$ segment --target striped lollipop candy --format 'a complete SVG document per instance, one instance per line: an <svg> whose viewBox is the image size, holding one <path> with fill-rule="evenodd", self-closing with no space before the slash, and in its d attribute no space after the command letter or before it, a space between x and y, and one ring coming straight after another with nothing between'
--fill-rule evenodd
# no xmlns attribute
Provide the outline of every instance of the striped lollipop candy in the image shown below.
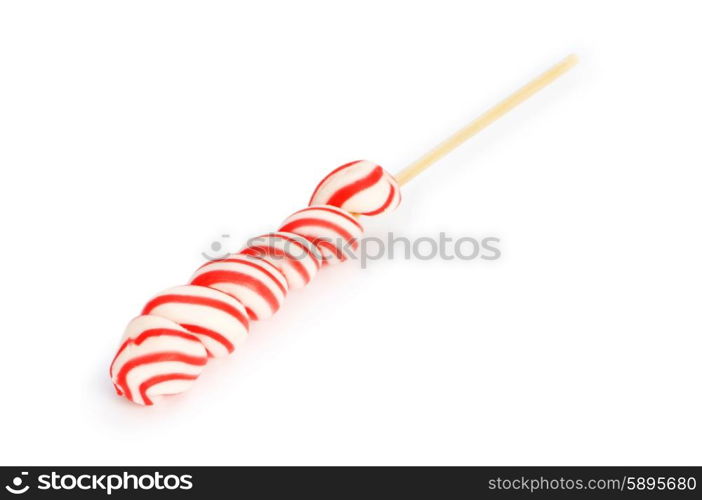
<svg viewBox="0 0 702 500"><path fill-rule="evenodd" d="M373 162L361 160L348 163L337 168L324 177L313 192L308 206L287 217L277 231L251 239L239 253L201 266L192 277L190 284L172 288L160 293L148 302L139 316L129 323L109 371L116 392L130 401L142 405L151 405L161 396L183 392L193 384L211 358L223 357L237 349L248 336L250 322L269 318L279 309L288 291L302 288L311 281L323 264L347 260L357 247L364 230L356 217L380 215L395 209L401 201L400 187L488 125L571 68L578 60L571 55L492 108L402 171L395 177Z"/></svg>

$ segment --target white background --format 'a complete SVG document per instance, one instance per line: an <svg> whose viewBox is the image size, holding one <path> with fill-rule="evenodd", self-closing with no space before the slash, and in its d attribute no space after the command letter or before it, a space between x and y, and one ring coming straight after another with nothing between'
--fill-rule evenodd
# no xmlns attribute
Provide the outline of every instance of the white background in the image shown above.
<svg viewBox="0 0 702 500"><path fill-rule="evenodd" d="M1 464L702 464L700 298L702 275L700 118L702 114L699 12L695 2L390 2L180 2L3 2L0 8L0 202L1 216L0 459ZM503 257L496 262L378 261L364 271L356 262L326 270L305 290L292 294L276 318L254 326L248 344L227 360L212 364L190 392L144 409L115 396L106 373L124 326L154 292L187 281L211 243L229 233L233 251L248 237L273 228L288 214L304 205L315 185L332 167L363 157L396 171L515 88L572 51L583 60L575 70L408 185L399 211L367 222L368 234L436 235L441 229L454 235L499 236Z"/></svg>

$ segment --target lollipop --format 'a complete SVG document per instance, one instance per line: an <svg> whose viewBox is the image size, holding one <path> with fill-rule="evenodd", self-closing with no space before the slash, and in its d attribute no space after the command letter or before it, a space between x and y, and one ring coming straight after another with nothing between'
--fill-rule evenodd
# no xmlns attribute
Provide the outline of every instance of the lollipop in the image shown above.
<svg viewBox="0 0 702 500"><path fill-rule="evenodd" d="M379 216L397 208L401 200L400 187L471 137L570 69L577 61L576 56L569 56L496 105L394 176L379 165L366 160L352 161L333 170L321 180L312 193L308 206L289 215L275 231L250 239L237 254L206 263L194 272L189 284L167 289L151 299L136 318L129 323L109 370L116 393L139 405L152 405L161 396L180 393L190 388L211 358L227 356L240 347L248 335L251 322L269 318L281 307L287 294L308 284L323 267L347 260L357 248L363 231L359 216Z"/></svg>

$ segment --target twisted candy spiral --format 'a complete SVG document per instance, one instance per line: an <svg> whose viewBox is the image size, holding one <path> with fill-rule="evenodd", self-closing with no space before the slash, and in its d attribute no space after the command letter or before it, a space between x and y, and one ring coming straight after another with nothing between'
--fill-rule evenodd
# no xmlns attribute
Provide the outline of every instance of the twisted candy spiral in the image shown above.
<svg viewBox="0 0 702 500"><path fill-rule="evenodd" d="M367 161L355 161L337 168L323 179L313 193L309 206L290 215L277 231L251 239L241 252L223 259L206 263L195 272L189 284L168 289L151 299L138 317L131 321L110 367L110 376L118 394L137 404L152 405L155 397L180 393L188 389L201 373L209 357L223 357L237 349L247 337L250 321L269 318L278 310L289 289L303 288L313 278L321 266L346 260L358 246L363 230L355 215L378 215L396 208L400 201L399 186L393 177L379 166Z"/></svg>

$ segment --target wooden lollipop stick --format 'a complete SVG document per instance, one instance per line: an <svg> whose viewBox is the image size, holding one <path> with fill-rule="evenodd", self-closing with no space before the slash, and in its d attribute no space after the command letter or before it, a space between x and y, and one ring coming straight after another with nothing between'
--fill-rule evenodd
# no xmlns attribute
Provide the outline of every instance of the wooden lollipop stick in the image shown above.
<svg viewBox="0 0 702 500"><path fill-rule="evenodd" d="M577 56L573 54L564 59L491 108L420 158L395 175L396 179L400 185L404 185L420 173L452 151L457 147L517 106L564 74L578 62Z"/></svg>

